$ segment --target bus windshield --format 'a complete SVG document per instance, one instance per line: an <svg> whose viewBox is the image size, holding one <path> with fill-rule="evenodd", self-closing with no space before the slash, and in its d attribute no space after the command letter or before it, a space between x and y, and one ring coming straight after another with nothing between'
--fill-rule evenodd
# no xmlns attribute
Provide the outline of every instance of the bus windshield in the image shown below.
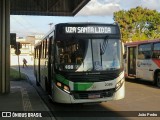
<svg viewBox="0 0 160 120"><path fill-rule="evenodd" d="M116 39L74 39L72 40L67 40L61 41L63 40L56 41L56 54L55 58L56 64L56 69L58 69L60 71L84 72L87 71L100 71L115 70L120 69L121 65L121 60L120 58L121 52L120 45L121 47L120 40Z"/></svg>

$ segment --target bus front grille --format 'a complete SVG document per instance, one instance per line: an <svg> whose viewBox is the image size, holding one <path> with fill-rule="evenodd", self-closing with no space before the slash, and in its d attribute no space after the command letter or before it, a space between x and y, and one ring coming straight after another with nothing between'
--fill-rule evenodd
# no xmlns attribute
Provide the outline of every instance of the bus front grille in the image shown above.
<svg viewBox="0 0 160 120"><path fill-rule="evenodd" d="M73 82L95 82L108 81L116 79L120 74L122 72L121 70L117 70L115 71L105 72L101 72L98 74L91 72L86 73L88 72L71 72L73 73L69 72L67 74L67 72L62 74L65 78Z"/></svg>
<svg viewBox="0 0 160 120"><path fill-rule="evenodd" d="M116 78L117 78L118 75L114 75L113 74L109 75L79 75L81 76L76 75L74 77L74 75L66 77L73 82L87 82L85 81L90 82L96 82L105 81L112 80Z"/></svg>
<svg viewBox="0 0 160 120"><path fill-rule="evenodd" d="M112 97L114 93L115 89L108 89L108 90L94 91L76 91L72 92L72 94L75 100L76 99L92 99L101 98Z"/></svg>

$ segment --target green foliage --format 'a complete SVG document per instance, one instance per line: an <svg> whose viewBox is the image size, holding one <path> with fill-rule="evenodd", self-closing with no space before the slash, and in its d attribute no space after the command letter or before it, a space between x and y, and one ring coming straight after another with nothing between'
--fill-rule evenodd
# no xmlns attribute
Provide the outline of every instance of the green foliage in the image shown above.
<svg viewBox="0 0 160 120"><path fill-rule="evenodd" d="M155 10L151 10L146 8L138 7L134 8L133 8L127 11L123 10L119 11L114 13L114 21L118 23L120 27L122 36L122 39L124 42L129 41L145 40L157 38L160 38L160 13Z"/></svg>
<svg viewBox="0 0 160 120"><path fill-rule="evenodd" d="M22 80L26 79L26 75L25 75L21 73L21 75L19 75L19 72L17 70L10 68L10 80Z"/></svg>

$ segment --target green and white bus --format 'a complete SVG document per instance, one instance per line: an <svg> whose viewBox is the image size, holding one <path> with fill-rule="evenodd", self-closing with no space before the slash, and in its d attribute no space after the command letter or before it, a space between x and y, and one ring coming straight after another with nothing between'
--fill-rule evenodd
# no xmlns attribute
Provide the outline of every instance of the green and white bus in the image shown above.
<svg viewBox="0 0 160 120"><path fill-rule="evenodd" d="M34 68L34 73L36 77L36 81L37 85L41 85L42 88L47 91L52 100L59 103L79 103L100 102L112 100L116 100L124 98L125 92L124 70L123 63L123 55L122 42L120 38L120 30L117 24L91 23L61 23L55 25L53 29L47 34L44 37L41 42L40 42L35 45Z"/></svg>

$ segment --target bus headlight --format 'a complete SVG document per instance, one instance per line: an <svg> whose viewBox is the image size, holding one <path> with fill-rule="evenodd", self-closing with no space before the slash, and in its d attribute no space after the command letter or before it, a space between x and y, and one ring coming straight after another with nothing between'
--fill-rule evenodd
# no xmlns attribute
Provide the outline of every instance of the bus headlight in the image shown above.
<svg viewBox="0 0 160 120"><path fill-rule="evenodd" d="M116 84L115 91L118 91L122 86L124 82L124 79L122 79Z"/></svg>
<svg viewBox="0 0 160 120"><path fill-rule="evenodd" d="M65 92L70 93L70 90L68 86L64 86L63 89Z"/></svg>
<svg viewBox="0 0 160 120"><path fill-rule="evenodd" d="M70 93L70 89L69 86L66 85L60 82L56 82L57 87L58 87L62 90L68 93Z"/></svg>
<svg viewBox="0 0 160 120"><path fill-rule="evenodd" d="M56 82L56 85L61 88L62 86L63 85L59 82Z"/></svg>

